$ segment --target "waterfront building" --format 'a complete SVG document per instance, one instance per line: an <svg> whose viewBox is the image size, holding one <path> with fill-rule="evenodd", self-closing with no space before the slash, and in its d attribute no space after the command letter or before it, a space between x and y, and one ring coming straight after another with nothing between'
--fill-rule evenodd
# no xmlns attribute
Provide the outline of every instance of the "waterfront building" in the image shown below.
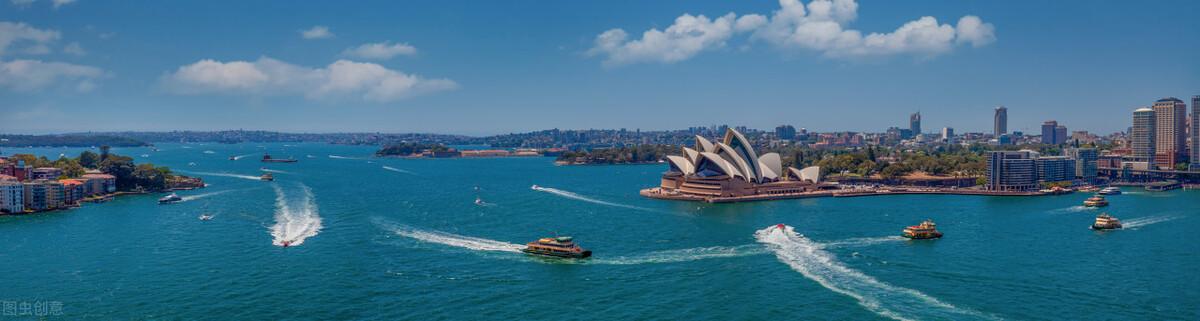
<svg viewBox="0 0 1200 321"><path fill-rule="evenodd" d="M1099 158L1097 150L1093 148L1072 148L1066 150L1067 156L1075 161L1075 177L1092 183L1098 175L1098 165Z"/></svg>
<svg viewBox="0 0 1200 321"><path fill-rule="evenodd" d="M62 184L63 188L62 198L65 205L77 205L85 196L84 185L85 187L85 182L77 179L65 179L58 181Z"/></svg>
<svg viewBox="0 0 1200 321"><path fill-rule="evenodd" d="M815 166L801 169L783 167L781 157L776 153L758 154L744 135L733 129L727 129L722 140L714 143L703 137L696 135L694 148L683 147L682 156L668 155L668 170L662 175L659 187L655 189L644 190L642 194L650 197L696 199L704 199L716 197L735 197L800 193L817 189L821 181L820 168Z"/></svg>
<svg viewBox="0 0 1200 321"><path fill-rule="evenodd" d="M63 171L61 169L53 167L40 167L32 170L32 175L31 180L56 180L63 175Z"/></svg>
<svg viewBox="0 0 1200 321"><path fill-rule="evenodd" d="M1196 95L1192 97L1192 110L1190 132L1191 141L1190 156L1190 164L1189 169L1193 171L1200 171L1200 95Z"/></svg>
<svg viewBox="0 0 1200 321"><path fill-rule="evenodd" d="M1169 97L1157 100L1153 106L1155 121L1155 146L1154 163L1161 168L1172 169L1176 163L1183 162L1186 155L1186 125L1187 111L1186 104L1181 100L1174 97Z"/></svg>
<svg viewBox="0 0 1200 321"><path fill-rule="evenodd" d="M1038 157L1035 161L1037 172L1038 182L1063 182L1075 180L1076 172L1076 161L1066 156L1045 156Z"/></svg>
<svg viewBox="0 0 1200 321"><path fill-rule="evenodd" d="M1155 128L1156 124L1155 119L1156 115L1153 109L1149 108L1139 108L1133 112L1133 126L1130 132L1130 146L1133 157L1141 161L1148 161L1154 159L1156 144L1155 145L1156 132Z"/></svg>
<svg viewBox="0 0 1200 321"><path fill-rule="evenodd" d="M1007 108L1003 106L1000 106L995 109L994 116L994 122L993 135L997 137L1007 134Z"/></svg>
<svg viewBox="0 0 1200 321"><path fill-rule="evenodd" d="M84 190L85 195L90 196L101 194L108 194L116 192L116 183L115 176L107 174L90 173L81 176L85 183Z"/></svg>
<svg viewBox="0 0 1200 321"><path fill-rule="evenodd" d="M24 184L21 183L15 180L0 180L0 212L7 213L24 213Z"/></svg>
<svg viewBox="0 0 1200 321"><path fill-rule="evenodd" d="M911 115L910 116L910 127L911 135L915 136L922 134L921 125L921 118L920 111Z"/></svg>
<svg viewBox="0 0 1200 321"><path fill-rule="evenodd" d="M787 140L794 140L796 135L796 130L793 126L789 125L782 125L775 128L776 139Z"/></svg>
<svg viewBox="0 0 1200 321"><path fill-rule="evenodd" d="M1027 191L1037 189L1037 167L1034 158L1036 153L1028 151L991 151L987 156L986 182L985 186L988 190L999 191Z"/></svg>
<svg viewBox="0 0 1200 321"><path fill-rule="evenodd" d="M26 209L37 211L46 210L50 208L49 203L47 199L49 195L47 183L46 185L44 181L27 181L23 183L23 202Z"/></svg>

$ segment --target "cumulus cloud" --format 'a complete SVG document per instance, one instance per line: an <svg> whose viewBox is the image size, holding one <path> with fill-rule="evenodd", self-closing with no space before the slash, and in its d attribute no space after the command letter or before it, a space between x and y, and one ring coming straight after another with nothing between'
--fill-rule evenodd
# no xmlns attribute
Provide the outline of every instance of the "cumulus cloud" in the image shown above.
<svg viewBox="0 0 1200 321"><path fill-rule="evenodd" d="M57 9L58 8L64 5L71 4L77 1L75 0L52 0L53 7Z"/></svg>
<svg viewBox="0 0 1200 321"><path fill-rule="evenodd" d="M751 33L750 39L766 42L783 50L810 50L832 58L846 58L899 55L905 54L924 57L931 57L949 52L957 45L966 44L978 47L995 42L994 26L975 16L964 16L954 25L939 23L936 18L927 16L905 23L893 31L867 33L847 27L857 19L858 4L853 0L812 0L807 5L798 0L779 0L780 8L767 17L763 15L749 14L737 17L733 12L711 21L703 16L681 15L665 32L654 29L645 32L641 39L631 40L623 29L612 29L598 35L589 55L606 55L605 65L645 62L672 63L690 58L702 51L721 47L737 33Z"/></svg>
<svg viewBox="0 0 1200 321"><path fill-rule="evenodd" d="M32 54L37 54L48 53L50 50L48 45L60 39L61 35L57 30L40 29L30 26L24 23L17 23L0 21L0 55L4 55L9 47L17 43L24 43L29 45L20 51Z"/></svg>
<svg viewBox="0 0 1200 321"><path fill-rule="evenodd" d="M59 82L69 84L79 91L90 91L96 87L95 80L105 76L104 71L95 67L56 62L45 62L37 60L14 60L12 61L0 61L0 88L6 88L18 91L31 91L45 88Z"/></svg>
<svg viewBox="0 0 1200 321"><path fill-rule="evenodd" d="M418 52L416 48L406 43L398 43L382 42L380 43L370 43L361 45L357 47L349 48L345 49L342 53L343 56L353 57L362 59L379 60L385 60L390 59L398 55L414 55Z"/></svg>
<svg viewBox="0 0 1200 321"><path fill-rule="evenodd" d="M64 5L75 3L78 0L50 0L51 3L54 9L58 9L60 7ZM20 7L28 7L38 0L9 0L14 5Z"/></svg>
<svg viewBox="0 0 1200 321"><path fill-rule="evenodd" d="M447 79L428 79L387 68L377 64L340 60L320 68L314 68L295 65L267 57L262 57L255 61L236 61L224 62L212 60L202 60L195 63L179 67L176 71L165 76L163 80L168 89L179 94L226 93L253 95L302 95L309 99L319 99L329 97L357 96L366 101L389 102L417 95L453 89L457 88L457 83Z"/></svg>
<svg viewBox="0 0 1200 321"><path fill-rule="evenodd" d="M63 47L63 52L69 54L77 56L83 56L87 54L87 53L78 42L73 42Z"/></svg>
<svg viewBox="0 0 1200 321"><path fill-rule="evenodd" d="M328 27L319 25L306 30L300 30L299 32L304 39L322 39L331 38L335 35L330 31Z"/></svg>

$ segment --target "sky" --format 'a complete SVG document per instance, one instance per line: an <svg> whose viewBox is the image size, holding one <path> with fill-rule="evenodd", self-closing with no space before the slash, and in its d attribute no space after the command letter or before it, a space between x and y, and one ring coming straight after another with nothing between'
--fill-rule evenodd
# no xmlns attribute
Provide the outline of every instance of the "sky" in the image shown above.
<svg viewBox="0 0 1200 321"><path fill-rule="evenodd" d="M906 127L909 114L920 110L927 133L951 126L958 132L990 132L994 107L1008 106L1009 129L1035 133L1042 121L1055 120L1071 129L1107 134L1130 126L1132 110L1169 95L1188 101L1200 92L1200 1L886 1L880 0L620 1L182 1L0 0L0 133L50 133L129 130L205 130L254 129L296 132L417 132L482 135L549 129L619 128L657 130L721 124L766 129L785 124L816 131L882 131L891 126Z"/></svg>

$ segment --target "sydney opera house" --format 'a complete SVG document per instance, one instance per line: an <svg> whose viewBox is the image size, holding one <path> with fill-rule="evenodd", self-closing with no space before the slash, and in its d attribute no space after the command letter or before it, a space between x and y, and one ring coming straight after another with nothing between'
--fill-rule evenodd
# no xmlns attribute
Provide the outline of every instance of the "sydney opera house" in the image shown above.
<svg viewBox="0 0 1200 321"><path fill-rule="evenodd" d="M697 135L694 148L683 147L682 156L668 156L669 169L662 175L660 187L642 190L641 194L647 197L684 200L721 201L752 200L797 197L822 188L820 168L815 166L802 169L784 168L780 157L776 152L758 155L744 135L731 128L726 131L722 141L714 143L703 137Z"/></svg>

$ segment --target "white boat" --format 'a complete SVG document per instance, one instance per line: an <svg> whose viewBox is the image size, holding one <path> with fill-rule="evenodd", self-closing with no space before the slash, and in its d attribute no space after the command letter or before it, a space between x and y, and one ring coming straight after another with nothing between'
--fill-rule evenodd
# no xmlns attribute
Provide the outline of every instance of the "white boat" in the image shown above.
<svg viewBox="0 0 1200 321"><path fill-rule="evenodd" d="M481 206L485 204L485 202L479 197L478 196L474 202L475 205L479 205Z"/></svg>
<svg viewBox="0 0 1200 321"><path fill-rule="evenodd" d="M199 216L199 220L206 221L210 220L214 217L211 215L207 215L203 214Z"/></svg>
<svg viewBox="0 0 1200 321"><path fill-rule="evenodd" d="M531 186L531 189L534 190L540 190L541 188L541 187L535 184Z"/></svg>
<svg viewBox="0 0 1200 321"><path fill-rule="evenodd" d="M182 198L176 194L172 193L159 199L158 202L160 204L167 204L182 201Z"/></svg>
<svg viewBox="0 0 1200 321"><path fill-rule="evenodd" d="M1098 192L1098 194L1105 195L1118 195L1122 193L1120 188L1118 187L1106 187Z"/></svg>

